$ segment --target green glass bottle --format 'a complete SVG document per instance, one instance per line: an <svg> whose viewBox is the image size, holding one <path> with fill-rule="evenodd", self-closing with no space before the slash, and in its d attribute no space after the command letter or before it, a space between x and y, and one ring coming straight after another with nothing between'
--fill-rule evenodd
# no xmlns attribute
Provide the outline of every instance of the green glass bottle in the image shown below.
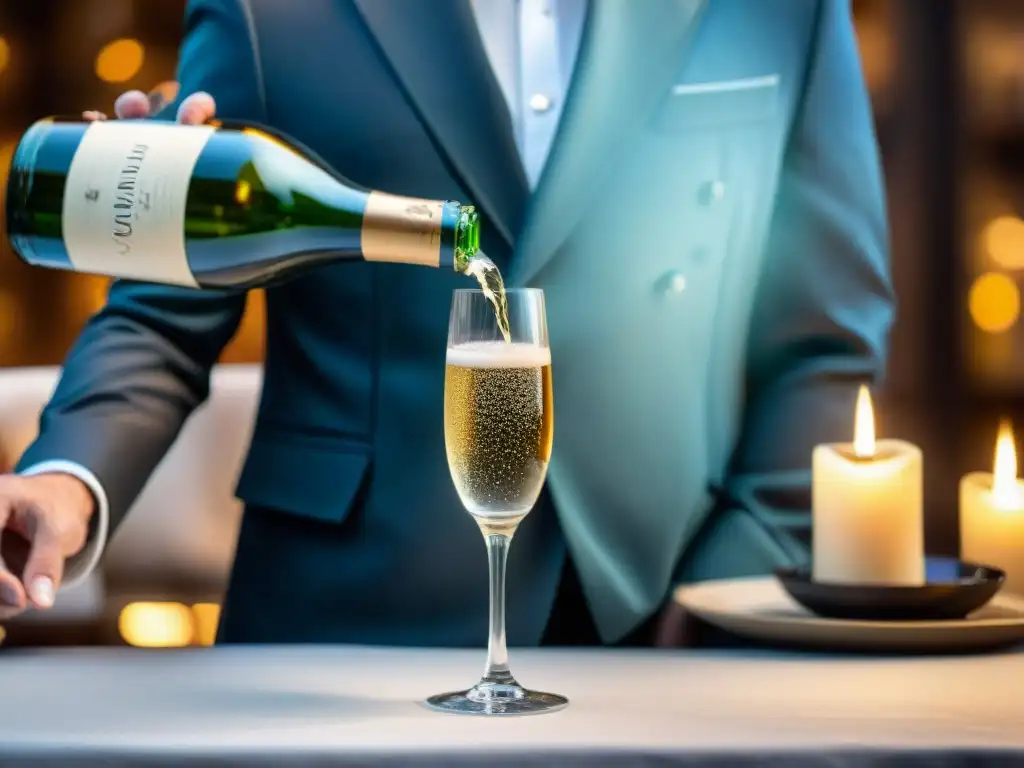
<svg viewBox="0 0 1024 768"><path fill-rule="evenodd" d="M22 260L38 266L198 288L254 288L284 279L321 264L354 259L422 265L466 273L479 248L479 219L473 207L449 201L404 197L366 189L350 182L297 142L265 127L241 122L218 122L194 127L147 120L88 122L50 118L35 123L21 139L14 152L7 186L6 228L13 250Z"/></svg>

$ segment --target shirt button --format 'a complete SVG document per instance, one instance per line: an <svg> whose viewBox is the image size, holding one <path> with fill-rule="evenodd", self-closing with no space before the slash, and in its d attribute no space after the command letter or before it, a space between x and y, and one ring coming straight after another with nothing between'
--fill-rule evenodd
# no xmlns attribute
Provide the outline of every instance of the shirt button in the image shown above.
<svg viewBox="0 0 1024 768"><path fill-rule="evenodd" d="M541 93L537 93L532 95L529 101L529 105L532 111L539 114L546 112L552 107L552 100L546 95Z"/></svg>
<svg viewBox="0 0 1024 768"><path fill-rule="evenodd" d="M706 184L703 194L704 203L708 204L719 201L725 197L725 183L719 180L715 180Z"/></svg>
<svg viewBox="0 0 1024 768"><path fill-rule="evenodd" d="M662 293L670 296L682 294L686 288L686 276L681 272L673 270L666 273L655 283Z"/></svg>

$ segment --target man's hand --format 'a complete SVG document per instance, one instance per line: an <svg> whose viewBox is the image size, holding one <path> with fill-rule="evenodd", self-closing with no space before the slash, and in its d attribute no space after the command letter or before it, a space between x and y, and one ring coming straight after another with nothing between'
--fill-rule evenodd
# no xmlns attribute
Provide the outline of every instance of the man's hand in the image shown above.
<svg viewBox="0 0 1024 768"><path fill-rule="evenodd" d="M70 474L54 473L26 477L10 474L0 475L0 620L22 613L30 605L44 610L52 606L63 575L65 559L81 551L87 540L89 521L95 510L95 499L86 485Z"/></svg>
<svg viewBox="0 0 1024 768"><path fill-rule="evenodd" d="M114 107L116 117L122 119L141 119L157 112L176 97L177 83L169 83L157 87L148 95L138 91L129 91L122 94L116 101ZM176 117L178 123L193 125L203 124L216 115L216 105L212 96L204 92L198 92L190 95L181 102ZM97 111L88 111L83 113L83 119L90 121L107 119L106 113Z"/></svg>

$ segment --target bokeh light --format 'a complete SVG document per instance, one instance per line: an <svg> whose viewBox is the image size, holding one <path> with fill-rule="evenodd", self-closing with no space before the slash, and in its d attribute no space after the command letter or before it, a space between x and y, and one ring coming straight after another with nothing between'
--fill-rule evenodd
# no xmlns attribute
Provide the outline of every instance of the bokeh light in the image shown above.
<svg viewBox="0 0 1024 768"><path fill-rule="evenodd" d="M118 39L108 44L101 49L96 58L95 69L97 76L104 81L111 83L124 83L136 75L142 67L145 56L144 46L138 41L134 39Z"/></svg>
<svg viewBox="0 0 1024 768"><path fill-rule="evenodd" d="M982 235L985 249L993 261L1000 266L1007 269L1024 269L1024 221L1015 216L1000 216L988 223L984 229Z"/></svg>
<svg viewBox="0 0 1024 768"><path fill-rule="evenodd" d="M1017 322L1020 311L1020 292L1015 282L1004 274L989 272L978 277L971 287L969 294L969 309L971 317L978 328L989 333L1000 333L1009 329Z"/></svg>
<svg viewBox="0 0 1024 768"><path fill-rule="evenodd" d="M191 645L195 634L193 612L184 604L168 602L134 602L124 607L120 614L118 624L120 635L129 645L146 648L171 648Z"/></svg>
<svg viewBox="0 0 1024 768"><path fill-rule="evenodd" d="M212 646L215 641L220 615L220 606L215 603L197 603L192 607L195 633L195 642L200 645L207 646Z"/></svg>

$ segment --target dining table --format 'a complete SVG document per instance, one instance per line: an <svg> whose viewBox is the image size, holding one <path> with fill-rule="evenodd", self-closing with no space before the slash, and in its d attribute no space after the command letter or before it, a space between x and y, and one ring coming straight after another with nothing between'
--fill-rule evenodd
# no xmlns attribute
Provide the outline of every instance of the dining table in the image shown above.
<svg viewBox="0 0 1024 768"><path fill-rule="evenodd" d="M122 648L8 648L0 651L0 766L92 767L133 766L582 766L743 766L799 768L806 766L1007 766L1024 764L1024 651L955 656L861 656L751 648L715 649L511 649L512 670L523 685L568 696L569 706L555 713L518 717L456 715L434 712L421 703L431 694L474 684L482 672L484 649L442 649L324 645L243 645L165 650Z"/></svg>

